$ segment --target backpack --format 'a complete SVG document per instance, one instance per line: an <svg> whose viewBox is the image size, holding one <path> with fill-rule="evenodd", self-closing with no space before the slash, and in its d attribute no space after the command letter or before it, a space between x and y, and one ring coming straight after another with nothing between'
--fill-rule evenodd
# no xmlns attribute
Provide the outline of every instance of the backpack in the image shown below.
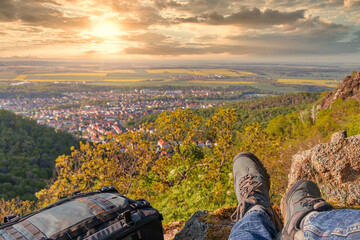
<svg viewBox="0 0 360 240"><path fill-rule="evenodd" d="M112 239L135 240L163 240L162 215L155 209L151 207L149 202L144 200L132 200L119 194L114 187L107 187L90 193L75 192L71 197L60 200L46 207L28 214L22 217L11 215L5 217L5 223L0 226L0 240L28 240L57 239L61 240L78 239L96 240L101 239L108 240Z"/></svg>

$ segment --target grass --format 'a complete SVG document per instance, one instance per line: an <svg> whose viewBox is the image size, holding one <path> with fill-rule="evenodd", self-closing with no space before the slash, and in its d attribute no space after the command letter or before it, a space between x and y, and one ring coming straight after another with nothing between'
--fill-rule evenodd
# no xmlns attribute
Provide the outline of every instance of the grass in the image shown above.
<svg viewBox="0 0 360 240"><path fill-rule="evenodd" d="M338 82L334 80L321 80L303 79L278 79L277 81L281 83L293 84L310 85L317 85L331 87L336 87L338 84Z"/></svg>

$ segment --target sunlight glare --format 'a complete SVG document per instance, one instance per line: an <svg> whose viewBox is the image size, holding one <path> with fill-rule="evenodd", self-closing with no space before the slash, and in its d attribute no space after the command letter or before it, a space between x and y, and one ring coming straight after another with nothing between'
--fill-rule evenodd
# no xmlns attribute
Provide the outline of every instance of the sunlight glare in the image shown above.
<svg viewBox="0 0 360 240"><path fill-rule="evenodd" d="M110 37L115 36L120 34L119 29L117 25L111 22L107 21L103 21L96 24L93 28L91 32L92 35L100 37Z"/></svg>

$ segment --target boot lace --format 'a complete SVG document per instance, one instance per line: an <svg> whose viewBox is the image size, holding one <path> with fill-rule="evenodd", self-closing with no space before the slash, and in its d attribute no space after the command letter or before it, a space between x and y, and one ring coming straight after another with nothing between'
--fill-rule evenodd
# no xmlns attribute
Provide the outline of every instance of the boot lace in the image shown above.
<svg viewBox="0 0 360 240"><path fill-rule="evenodd" d="M321 202L326 202L323 198L319 197L316 197L312 196L307 192L306 191L303 195L303 197L294 202L294 204L299 203L300 203L302 207L313 207L316 203Z"/></svg>
<svg viewBox="0 0 360 240"><path fill-rule="evenodd" d="M239 186L240 190L240 200L236 210L230 217L233 222L237 221L244 216L248 206L256 204L260 199L259 197L254 194L257 193L261 194L262 193L261 189L260 189L263 183L258 181L254 181L255 176L251 174L248 174L240 180Z"/></svg>

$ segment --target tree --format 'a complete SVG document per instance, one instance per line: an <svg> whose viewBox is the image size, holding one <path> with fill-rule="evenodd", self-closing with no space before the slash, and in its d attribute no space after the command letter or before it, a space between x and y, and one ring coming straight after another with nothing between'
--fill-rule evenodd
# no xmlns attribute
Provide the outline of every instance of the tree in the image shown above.
<svg viewBox="0 0 360 240"><path fill-rule="evenodd" d="M217 160L217 169L218 177L221 178L221 172L226 160L231 159L233 155L231 149L233 145L233 135L234 125L237 119L237 118L233 109L227 109L219 108L206 124L209 131L209 135L214 142L214 146L213 150L215 157Z"/></svg>

